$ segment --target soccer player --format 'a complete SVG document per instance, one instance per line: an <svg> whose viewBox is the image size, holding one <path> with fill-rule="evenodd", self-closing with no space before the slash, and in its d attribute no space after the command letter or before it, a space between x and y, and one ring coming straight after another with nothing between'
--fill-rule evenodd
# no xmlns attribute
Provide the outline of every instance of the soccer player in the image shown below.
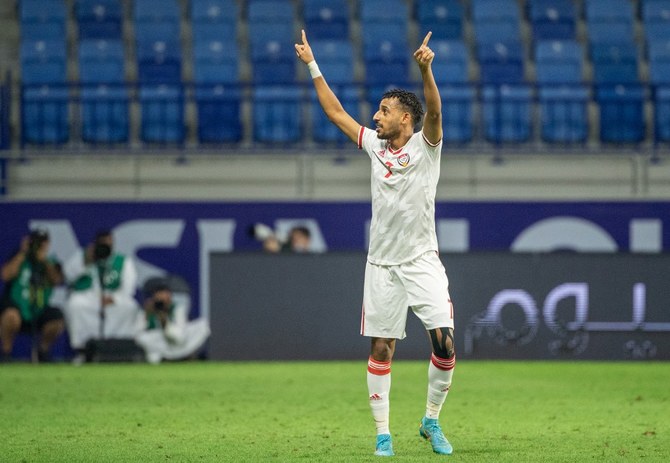
<svg viewBox="0 0 670 463"><path fill-rule="evenodd" d="M390 456L394 455L389 427L389 398L391 382L391 364L397 340L405 338L405 327L408 307L417 315L428 332L432 347L432 354L428 369L428 389L426 411L418 432L431 443L434 453L452 454L452 447L442 432L438 418L451 384L455 364L453 308L448 290L448 278L439 258L435 228L435 194L439 177L442 142L441 99L430 67L435 55L428 45L432 32L428 33L414 55L422 77L426 111L425 118L420 100L414 93L396 89L384 93L374 116L375 130L361 126L343 108L321 74L303 29L302 43L294 45L297 55L307 65L321 106L330 120L371 157L372 215L368 256L365 275L361 334L371 338L371 352L369 357L367 379L370 406L377 430L376 455ZM415 134L414 127L422 123L421 130Z"/></svg>

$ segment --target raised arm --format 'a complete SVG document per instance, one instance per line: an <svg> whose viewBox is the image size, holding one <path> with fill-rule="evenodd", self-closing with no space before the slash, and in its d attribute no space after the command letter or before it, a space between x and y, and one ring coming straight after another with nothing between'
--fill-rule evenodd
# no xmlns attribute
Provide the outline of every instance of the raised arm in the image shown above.
<svg viewBox="0 0 670 463"><path fill-rule="evenodd" d="M360 128L360 124L349 115L344 109L342 105L330 88L321 73L317 65L312 51L307 40L306 35L304 30L302 30L302 44L295 44L297 56L308 66L317 95L321 106L328 118L349 138L356 143L358 142L358 136Z"/></svg>
<svg viewBox="0 0 670 463"><path fill-rule="evenodd" d="M434 79L431 65L435 55L433 51L428 46L428 42L433 32L428 32L421 45L414 54L414 58L418 64L422 78L424 95L426 106L426 111L423 126L423 134L430 143L437 144L442 138L442 114L440 94Z"/></svg>

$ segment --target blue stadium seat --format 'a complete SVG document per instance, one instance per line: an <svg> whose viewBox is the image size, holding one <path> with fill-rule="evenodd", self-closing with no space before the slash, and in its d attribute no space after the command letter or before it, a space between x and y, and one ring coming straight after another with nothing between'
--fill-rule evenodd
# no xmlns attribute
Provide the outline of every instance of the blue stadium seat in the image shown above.
<svg viewBox="0 0 670 463"><path fill-rule="evenodd" d="M634 143L641 142L645 135L645 127L643 106L644 102L644 89L638 85L616 85L614 86L601 86L596 88L596 99L600 109L600 141L608 143Z"/></svg>
<svg viewBox="0 0 670 463"><path fill-rule="evenodd" d="M409 23L409 15L407 3L402 0L367 0L364 2L360 2L360 21L364 44L364 47L369 44L379 43L386 40L402 41L406 41L407 34Z"/></svg>
<svg viewBox="0 0 670 463"><path fill-rule="evenodd" d="M81 91L81 106L82 138L85 142L99 144L124 143L128 141L129 127L129 98L127 88L117 86L99 85L94 87L84 87Z"/></svg>
<svg viewBox="0 0 670 463"><path fill-rule="evenodd" d="M159 41L169 42L173 41L175 42L179 41L181 12L179 5L176 0L134 0L132 16L134 23L135 40L138 46L148 43Z"/></svg>
<svg viewBox="0 0 670 463"><path fill-rule="evenodd" d="M251 0L247 5L247 19L249 24L268 23L289 23L295 21L295 6L293 2L289 0Z"/></svg>
<svg viewBox="0 0 670 463"><path fill-rule="evenodd" d="M237 23L201 23L192 23L192 35L194 43L203 43L217 40L232 43L236 43L237 35Z"/></svg>
<svg viewBox="0 0 670 463"><path fill-rule="evenodd" d="M301 140L303 136L303 126L301 122L301 113L303 93L303 88L296 86L265 86L261 85L255 87L253 91L253 137L254 141L262 143L287 144L295 143Z"/></svg>
<svg viewBox="0 0 670 463"><path fill-rule="evenodd" d="M666 0L645 0L642 5L642 15L644 30L644 34L647 42L662 41L670 40L670 3Z"/></svg>
<svg viewBox="0 0 670 463"><path fill-rule="evenodd" d="M67 15L64 2L49 0L21 0L19 3L19 17L21 37L24 40L43 40L58 39L63 40L66 35L66 21Z"/></svg>
<svg viewBox="0 0 670 463"><path fill-rule="evenodd" d="M371 22L381 22L389 24L402 25L406 24L409 17L409 10L406 2L402 0L366 0L359 3L360 11L360 19L362 23Z"/></svg>
<svg viewBox="0 0 670 463"><path fill-rule="evenodd" d="M318 59L319 67L330 84L346 84L354 82L354 50L352 44L347 40L317 40L309 42L316 58Z"/></svg>
<svg viewBox="0 0 670 463"><path fill-rule="evenodd" d="M649 66L649 82L655 85L670 84L670 39L663 41L656 41L648 44Z"/></svg>
<svg viewBox="0 0 670 463"><path fill-rule="evenodd" d="M146 22L178 22L181 16L181 12L178 0L133 0L132 16L134 21L143 23Z"/></svg>
<svg viewBox="0 0 670 463"><path fill-rule="evenodd" d="M255 83L270 84L291 83L295 81L296 73L296 67L295 50L292 44L285 39L281 41L275 40L271 40L264 43L258 43L252 44L251 54L252 72L252 78Z"/></svg>
<svg viewBox="0 0 670 463"><path fill-rule="evenodd" d="M424 37L431 30L435 39L447 40L462 39L463 34L464 8L462 4L457 0L429 0L418 2L417 8L417 19L419 27L419 37Z"/></svg>
<svg viewBox="0 0 670 463"><path fill-rule="evenodd" d="M654 123L655 127L654 132L654 137L656 142L670 142L670 86L662 86L657 88L653 94L654 96Z"/></svg>
<svg viewBox="0 0 670 463"><path fill-rule="evenodd" d="M473 109L475 98L475 90L472 86L466 85L450 85L441 85L439 89L442 102L443 130L443 139L445 143L462 144L472 141L474 133L473 113Z"/></svg>
<svg viewBox="0 0 670 463"><path fill-rule="evenodd" d="M185 134L183 89L180 85L142 85L139 90L139 98L141 109L141 119L140 136L141 140L148 143L179 144L183 142Z"/></svg>
<svg viewBox="0 0 670 463"><path fill-rule="evenodd" d="M378 42L376 41L364 42L363 55L365 67L365 82L369 85L384 85L393 82L404 86L409 79L409 72L408 65L411 54L407 42L399 38L396 41L389 39Z"/></svg>
<svg viewBox="0 0 670 463"><path fill-rule="evenodd" d="M58 145L66 143L69 138L69 123L68 112L69 92L68 88L63 86L42 85L36 86L24 87L22 91L21 114L22 131L21 129L22 144Z"/></svg>
<svg viewBox="0 0 670 463"><path fill-rule="evenodd" d="M292 47L297 42L297 38L294 35L294 28L292 23L285 22L267 23L262 23L248 23L248 29L249 41L252 53L253 54L254 48L257 48L259 44L262 46L268 42L273 41L279 42L286 46Z"/></svg>
<svg viewBox="0 0 670 463"><path fill-rule="evenodd" d="M462 40L431 40L430 45L435 54L435 58L432 64L433 73L437 84L452 83L463 83L468 81L468 70L469 64L467 47Z"/></svg>
<svg viewBox="0 0 670 463"><path fill-rule="evenodd" d="M615 23L592 23L588 25L588 38L590 44L606 44L632 41L634 36L633 31L633 26L632 22L617 22Z"/></svg>
<svg viewBox="0 0 670 463"><path fill-rule="evenodd" d="M200 85L195 88L195 98L197 105L198 123L197 130L199 143L210 143L219 144L240 142L243 135L240 115L241 93L239 86L218 85Z"/></svg>
<svg viewBox="0 0 670 463"><path fill-rule="evenodd" d="M484 135L486 140L497 144L504 143L518 143L528 141L532 133L532 90L529 86L521 85L510 85L492 86L488 85L482 89L482 96L483 106L482 110Z"/></svg>
<svg viewBox="0 0 670 463"><path fill-rule="evenodd" d="M589 99L589 90L583 85L545 85L539 87L538 96L541 114L541 136L543 141L551 143L585 143L588 136L588 124L587 107Z"/></svg>
<svg viewBox="0 0 670 463"><path fill-rule="evenodd" d="M633 40L633 21L634 17L632 3L628 0L589 0L585 6L585 14L589 40L590 44L603 43L609 43L628 42Z"/></svg>
<svg viewBox="0 0 670 463"><path fill-rule="evenodd" d="M536 79L538 83L555 83L565 84L582 82L584 54L582 45L578 42L573 40L565 41L552 41L542 41L536 42L535 47Z"/></svg>
<svg viewBox="0 0 670 463"><path fill-rule="evenodd" d="M191 0L190 6L191 18L194 23L211 23L215 24L228 23L236 23L239 19L239 9L236 0Z"/></svg>
<svg viewBox="0 0 670 463"><path fill-rule="evenodd" d="M117 0L78 0L75 7L75 14L79 27L79 39L122 39L122 28L123 12L121 3Z"/></svg>
<svg viewBox="0 0 670 463"><path fill-rule="evenodd" d="M86 83L118 83L124 81L125 73L124 69L125 65L124 50L122 41L115 39L111 40L99 39L86 39L79 42L79 48L78 52L79 60L79 81Z"/></svg>
<svg viewBox="0 0 670 463"><path fill-rule="evenodd" d="M239 53L237 47L229 47L229 44L218 40L214 40L206 43L194 43L193 56L193 64L194 82L199 83L219 84L228 83L235 83L239 81Z"/></svg>
<svg viewBox="0 0 670 463"><path fill-rule="evenodd" d="M472 21L475 33L475 40L478 45L499 42L516 41L520 40L520 16L518 4L515 0L474 0L472 4Z"/></svg>
<svg viewBox="0 0 670 463"><path fill-rule="evenodd" d="M303 0L303 17L305 24L306 30L310 40L327 39L346 40L349 36L349 26L350 20L347 0Z"/></svg>
<svg viewBox="0 0 670 463"><path fill-rule="evenodd" d="M137 50L138 78L141 84L156 83L175 83L181 81L181 67L182 61L181 50L179 42L172 42L156 41L151 43L139 44Z"/></svg>
<svg viewBox="0 0 670 463"><path fill-rule="evenodd" d="M66 27L64 22L53 21L44 23L32 22L27 22L21 23L21 40L62 40L66 35Z"/></svg>
<svg viewBox="0 0 670 463"><path fill-rule="evenodd" d="M598 84L623 83L633 83L639 81L638 72L638 53L637 46L631 42L629 43L591 44L591 57L593 64L593 81Z"/></svg>
<svg viewBox="0 0 670 463"><path fill-rule="evenodd" d="M158 41L175 42L179 41L180 31L180 24L177 22L136 22L134 27L135 33L135 39L137 46Z"/></svg>
<svg viewBox="0 0 670 463"><path fill-rule="evenodd" d="M65 6L65 2L49 0L19 0L19 18L21 23L29 22L34 23L65 22L67 15Z"/></svg>
<svg viewBox="0 0 670 463"><path fill-rule="evenodd" d="M496 42L480 44L477 50L477 56L480 66L480 80L485 83L518 83L523 81L524 77L524 58L522 44L516 40L515 42Z"/></svg>
<svg viewBox="0 0 670 463"><path fill-rule="evenodd" d="M58 39L50 40L38 40L34 41L26 40L22 40L20 47L21 80L23 84L62 83L66 82L67 72L67 53L64 37Z"/></svg>
<svg viewBox="0 0 670 463"><path fill-rule="evenodd" d="M615 22L625 20L633 20L634 14L632 3L628 0L588 0L584 2L585 6L585 16L587 21L596 21Z"/></svg>
<svg viewBox="0 0 670 463"><path fill-rule="evenodd" d="M534 40L573 40L576 36L576 10L572 0L536 0L529 3L529 17L531 24L533 36Z"/></svg>
<svg viewBox="0 0 670 463"><path fill-rule="evenodd" d="M325 143L341 145L351 141L333 123L329 121L322 109L318 101L315 91L310 89L311 104L310 109L311 113L312 135L314 141L320 143ZM359 103L361 100L361 91L359 87L351 85L331 85L332 90L336 93L345 110L357 121L362 120L359 108Z"/></svg>

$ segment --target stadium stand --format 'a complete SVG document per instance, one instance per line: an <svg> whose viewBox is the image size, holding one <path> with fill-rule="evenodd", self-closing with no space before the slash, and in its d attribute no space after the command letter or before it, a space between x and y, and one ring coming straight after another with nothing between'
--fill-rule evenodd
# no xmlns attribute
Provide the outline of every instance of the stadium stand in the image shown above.
<svg viewBox="0 0 670 463"><path fill-rule="evenodd" d="M310 31L310 38L318 40L344 40L349 38L350 29L349 31L350 20L349 8L346 0L303 0L303 19L305 24L306 30Z"/></svg>
<svg viewBox="0 0 670 463"><path fill-rule="evenodd" d="M416 9L416 13L419 30L419 36L424 37L431 30L435 37L444 40L459 40L463 38L463 24L465 16L465 9L462 3L457 0L430 0L426 1L417 2Z"/></svg>
<svg viewBox="0 0 670 463"><path fill-rule="evenodd" d="M121 3L117 0L79 0L75 6L75 15L79 29L79 40L94 39L122 39L122 29L123 13Z"/></svg>
<svg viewBox="0 0 670 463"><path fill-rule="evenodd" d="M643 110L644 90L640 85L620 85L613 86L604 86L596 89L596 99L600 108L600 141L607 143L634 143L642 141L645 135L645 126Z"/></svg>
<svg viewBox="0 0 670 463"><path fill-rule="evenodd" d="M471 5L472 11L472 19L475 35L475 40L478 45L487 44L494 42L514 42L520 40L520 15L518 3L514 0L473 0Z"/></svg>
<svg viewBox="0 0 670 463"><path fill-rule="evenodd" d="M642 105L641 126L619 137L626 143L668 141L670 130L666 85L670 85L670 4L665 0L425 0L249 0L67 0L18 0L19 50L20 119L23 144L47 145L71 143L182 143L189 136L196 143L236 143L247 141L271 144L274 135L280 144L310 141L339 144L342 140L315 109L306 71L296 62L293 44L304 26L325 75L349 108L365 118L378 106L378 97L389 87L417 88L418 76L411 54L429 29L434 32L430 43L437 56L433 67L436 79L444 95L445 141L462 144L542 142L552 144L593 142L616 143L616 133ZM286 126L278 123L257 135L264 111L275 115L287 110L289 95L300 95L303 104ZM176 97L167 117L158 117L170 94ZM540 115L535 131L525 115L534 113ZM616 111L615 101L633 109ZM51 116L39 108L48 102ZM107 118L121 121L115 129ZM34 126L54 123L56 128ZM139 111L128 111L137 104Z"/></svg>
<svg viewBox="0 0 670 463"><path fill-rule="evenodd" d="M301 120L301 104L303 89L295 86L256 86L253 93L254 107L253 115L254 137L256 142L264 143L291 144L299 142L302 138L303 126Z"/></svg>
<svg viewBox="0 0 670 463"><path fill-rule="evenodd" d="M530 140L532 127L531 117L532 113L531 109L532 89L526 85L502 85L500 86L485 86L482 91L483 95L483 128L486 139L496 144L507 143L519 143Z"/></svg>
<svg viewBox="0 0 670 463"><path fill-rule="evenodd" d="M157 85L142 85L139 90L139 99L141 106L141 140L148 143L165 144L182 144L185 138L183 88L179 85L155 84Z"/></svg>
<svg viewBox="0 0 670 463"><path fill-rule="evenodd" d="M67 15L64 3L50 0L22 0L19 4L19 13L21 33L22 39L33 40L38 40L63 39L66 35L66 19Z"/></svg>
<svg viewBox="0 0 670 463"><path fill-rule="evenodd" d="M571 40L560 41L556 40L535 42L535 51L536 80L538 84L558 83L563 84L578 83L582 81L583 77L583 70L584 54L583 47L577 41Z"/></svg>
<svg viewBox="0 0 670 463"><path fill-rule="evenodd" d="M576 10L574 2L570 0L532 0L528 1L529 15L534 40L574 40L576 37Z"/></svg>

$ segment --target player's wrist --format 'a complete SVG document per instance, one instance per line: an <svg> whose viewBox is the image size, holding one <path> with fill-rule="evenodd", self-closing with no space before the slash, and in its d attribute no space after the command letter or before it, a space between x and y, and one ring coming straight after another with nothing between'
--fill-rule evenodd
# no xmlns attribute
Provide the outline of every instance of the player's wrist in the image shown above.
<svg viewBox="0 0 670 463"><path fill-rule="evenodd" d="M322 73L321 73L317 64L315 60L311 60L307 65L310 75L312 79L315 79L322 76Z"/></svg>

